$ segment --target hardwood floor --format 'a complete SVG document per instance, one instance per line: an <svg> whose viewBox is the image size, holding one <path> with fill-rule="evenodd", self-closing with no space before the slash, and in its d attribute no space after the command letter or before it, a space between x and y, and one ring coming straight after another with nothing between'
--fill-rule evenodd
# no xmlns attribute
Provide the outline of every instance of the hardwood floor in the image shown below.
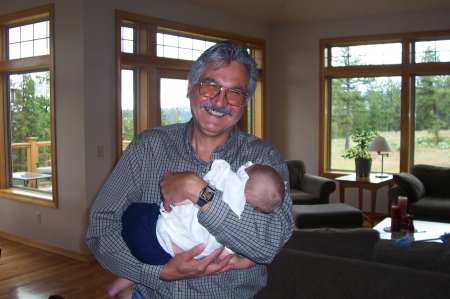
<svg viewBox="0 0 450 299"><path fill-rule="evenodd" d="M109 298L106 293L106 287L113 282L116 276L105 269L98 263L88 263L60 255L12 241L6 239L0 238L1 257L0 258L0 299L46 299L52 295L57 295L61 296L65 299L96 299ZM119 295L119 299L131 298L132 287ZM364 220L364 227L369 228L370 224L368 220ZM382 219L376 219L376 224Z"/></svg>
<svg viewBox="0 0 450 299"><path fill-rule="evenodd" d="M109 298L106 293L106 288L117 276L107 271L98 263L88 263L25 245L12 241L0 238L1 257L0 258L0 299L46 299L53 295L57 295L61 296L65 299L96 299ZM118 298L130 298L133 290L130 288L120 294Z"/></svg>

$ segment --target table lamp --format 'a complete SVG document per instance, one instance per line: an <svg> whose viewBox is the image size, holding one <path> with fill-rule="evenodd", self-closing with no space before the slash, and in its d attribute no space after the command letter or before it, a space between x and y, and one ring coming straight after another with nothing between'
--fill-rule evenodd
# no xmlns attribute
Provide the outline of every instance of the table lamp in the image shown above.
<svg viewBox="0 0 450 299"><path fill-rule="evenodd" d="M380 155L382 156L382 160L381 173L380 175L376 175L375 177L380 178L384 178L388 177L388 175L384 175L383 172L384 160L384 156L388 157L388 153L386 152L392 152L392 151L389 145L384 137L378 136L374 138L368 149L368 151L375 151ZM381 153L384 152L386 153Z"/></svg>

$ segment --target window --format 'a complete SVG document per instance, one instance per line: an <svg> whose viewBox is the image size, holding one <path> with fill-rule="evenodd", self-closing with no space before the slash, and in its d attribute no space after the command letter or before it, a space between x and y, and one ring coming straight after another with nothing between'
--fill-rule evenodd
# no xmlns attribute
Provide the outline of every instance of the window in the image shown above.
<svg viewBox="0 0 450 299"><path fill-rule="evenodd" d="M0 152L5 163L0 164L0 196L11 199L18 200L51 207L57 207L56 194L56 165L53 93L54 87L52 83L53 66L51 56L53 56L52 39L53 5L48 5L0 17L1 35L4 46L1 50L0 71L2 107L3 122L1 123L0 138L1 145Z"/></svg>
<svg viewBox="0 0 450 299"><path fill-rule="evenodd" d="M387 140L393 151L384 162L384 170L391 173L408 172L413 164L427 164L450 167L450 91L450 30L441 32L403 34L349 38L322 39L320 44L321 62L321 89L320 170L325 176L336 177L347 172L354 172L354 161L341 158L345 151L352 145L348 135L360 129L367 129L376 131ZM372 173L381 171L381 163L372 163ZM372 153L373 160L382 159L376 153Z"/></svg>
<svg viewBox="0 0 450 299"><path fill-rule="evenodd" d="M185 122L191 118L189 101L186 97L187 91L187 75L195 60L207 49L218 41L230 39L234 40L247 48L249 52L257 61L260 74L256 92L254 98L247 107L247 113L238 123L240 129L260 137L264 137L263 125L264 121L263 116L264 57L265 45L264 41L215 31L134 14L121 11L116 11L116 37L117 45L118 75L120 89L117 93L118 107L122 107L118 112L118 138L117 151L119 156L136 134L148 128L179 122Z"/></svg>

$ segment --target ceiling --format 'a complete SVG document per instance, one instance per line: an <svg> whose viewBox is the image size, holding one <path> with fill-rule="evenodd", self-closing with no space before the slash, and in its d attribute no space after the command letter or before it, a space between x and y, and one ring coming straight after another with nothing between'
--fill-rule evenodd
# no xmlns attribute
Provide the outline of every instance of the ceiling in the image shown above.
<svg viewBox="0 0 450 299"><path fill-rule="evenodd" d="M450 0L228 0L224 1L216 0L178 0L178 1L213 9L250 18L268 25L330 20L392 14L397 13L405 13L423 11L430 11L450 8Z"/></svg>

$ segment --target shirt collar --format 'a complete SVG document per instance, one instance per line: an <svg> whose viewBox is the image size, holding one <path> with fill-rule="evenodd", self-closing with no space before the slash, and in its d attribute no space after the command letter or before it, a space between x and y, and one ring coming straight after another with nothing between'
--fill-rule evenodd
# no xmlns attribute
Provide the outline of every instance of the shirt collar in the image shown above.
<svg viewBox="0 0 450 299"><path fill-rule="evenodd" d="M240 131L235 125L232 129L232 135L226 143L217 147L216 148L213 152L211 157L211 161L213 161L217 159L221 159L227 155L229 151L233 148L237 141L237 135L238 135ZM184 130L184 142L186 150L189 153L196 157L194 148L193 147L191 143L189 132L189 128L193 123L193 118L191 118L189 122L187 122L185 127Z"/></svg>

